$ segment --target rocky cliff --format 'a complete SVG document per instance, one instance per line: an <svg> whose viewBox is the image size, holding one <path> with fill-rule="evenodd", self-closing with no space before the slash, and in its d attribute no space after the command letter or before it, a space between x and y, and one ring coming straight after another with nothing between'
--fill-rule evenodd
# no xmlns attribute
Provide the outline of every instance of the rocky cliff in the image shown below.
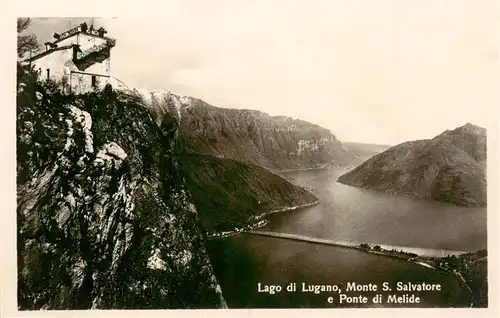
<svg viewBox="0 0 500 318"><path fill-rule="evenodd" d="M109 90L73 97L61 96L54 85L37 83L32 76L18 66L17 127L17 192L18 304L20 309L157 308L216 308L226 306L205 250L196 209L185 190L182 176L173 150L176 142L175 127L159 127L144 107Z"/></svg>
<svg viewBox="0 0 500 318"><path fill-rule="evenodd" d="M452 130L448 130L432 139L420 140L402 143L372 157L353 170L341 176L338 181L349 185L396 193L403 193L416 197L452 203L463 206L486 206L486 129L471 124L467 124Z"/></svg>
<svg viewBox="0 0 500 318"><path fill-rule="evenodd" d="M265 113L254 110L221 108L210 105L202 100L189 97L181 97L166 91L133 90L128 93L141 99L155 116L158 122L162 122L166 114L171 114L179 124L179 142L185 148L197 153L257 164L273 170L289 170L351 164L356 158L344 149L342 145L330 131L317 125L283 116L271 116Z"/></svg>

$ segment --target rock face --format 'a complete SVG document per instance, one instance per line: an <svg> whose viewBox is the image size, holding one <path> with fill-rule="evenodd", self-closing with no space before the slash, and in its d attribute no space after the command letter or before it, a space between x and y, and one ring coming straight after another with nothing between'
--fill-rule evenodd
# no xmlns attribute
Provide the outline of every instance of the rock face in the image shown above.
<svg viewBox="0 0 500 318"><path fill-rule="evenodd" d="M338 181L345 184L382 191L407 194L415 197L447 202L463 206L486 206L486 129L471 124L467 124L450 131L448 130L432 139L406 142L393 147L371 158L353 170L341 176Z"/></svg>
<svg viewBox="0 0 500 318"><path fill-rule="evenodd" d="M209 232L229 231L236 228L240 228L249 223L250 218L270 211L309 204L317 202L317 197L304 189L294 185L277 175L260 166L240 162L230 159L221 159L199 154L187 153L179 158L181 169L186 178L186 184L192 196L199 213L203 228Z"/></svg>
<svg viewBox="0 0 500 318"><path fill-rule="evenodd" d="M185 148L197 153L257 164L273 170L286 170L315 168L333 165L345 165L351 163L356 158L345 150L342 145L330 131L319 126L300 120L296 120L282 116L271 116L265 113L254 110L220 108L212 106L201 100L189 97L180 97L167 91L160 91L152 92L144 90L135 90L128 93L142 99L160 123L165 114L170 113L180 123L179 134L180 143Z"/></svg>
<svg viewBox="0 0 500 318"><path fill-rule="evenodd" d="M145 108L138 104L121 98L112 90L73 97L61 96L50 83L41 85L30 75L18 68L17 125L17 152L18 300L20 309L157 308L216 308L226 306L205 250L196 209L188 197L173 149L176 142L174 130L170 134L159 128Z"/></svg>

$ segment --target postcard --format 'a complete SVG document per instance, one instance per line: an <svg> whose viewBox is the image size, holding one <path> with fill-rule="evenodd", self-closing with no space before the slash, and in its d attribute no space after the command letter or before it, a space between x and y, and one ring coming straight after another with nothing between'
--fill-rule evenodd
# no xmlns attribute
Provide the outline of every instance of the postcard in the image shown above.
<svg viewBox="0 0 500 318"><path fill-rule="evenodd" d="M393 1L170 1L138 6L138 10L124 15L116 8L108 15L48 11L17 10L8 22L17 36L17 52L6 63L15 74L8 76L13 93L6 128L12 137L5 149L12 163L3 165L13 188L3 194L14 206L4 209L5 247L12 257L2 272L5 316L68 315L99 315L127 313L156 314L251 313L297 314L299 309L327 316L353 311L366 316L389 309L421 315L423 309L459 310L463 315L493 314L495 293L494 254L497 249L495 192L498 148L497 102L498 38L494 1Z"/></svg>

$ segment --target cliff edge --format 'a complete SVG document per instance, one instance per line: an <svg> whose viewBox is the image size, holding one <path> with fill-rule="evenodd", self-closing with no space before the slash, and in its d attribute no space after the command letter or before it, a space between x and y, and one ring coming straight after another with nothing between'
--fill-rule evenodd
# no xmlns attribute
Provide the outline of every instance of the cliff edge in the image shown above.
<svg viewBox="0 0 500 318"><path fill-rule="evenodd" d="M105 309L222 308L225 304L204 246L196 208L188 197L173 149L176 142L176 134L165 134L142 105L121 98L119 94L108 87L104 91L75 96L62 96L54 84L38 82L32 73L18 66L17 119L17 198L18 300L19 310L50 309Z"/></svg>

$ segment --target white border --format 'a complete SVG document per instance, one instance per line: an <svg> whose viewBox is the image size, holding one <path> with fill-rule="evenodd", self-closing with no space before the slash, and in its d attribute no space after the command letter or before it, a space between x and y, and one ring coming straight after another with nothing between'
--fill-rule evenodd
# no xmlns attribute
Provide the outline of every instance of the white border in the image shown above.
<svg viewBox="0 0 500 318"><path fill-rule="evenodd" d="M68 1L42 1L23 0L19 1L0 2L2 42L0 53L0 90L1 94L0 105L2 138L1 149L1 170L0 193L2 200L0 241L1 245L1 317L122 317L137 316L160 317L235 317L285 316L290 317L330 317L335 314L344 317L371 316L376 317L424 316L485 317L500 317L498 301L499 297L498 252L500 245L498 232L499 228L499 207L497 199L499 192L499 150L498 143L500 139L498 125L488 131L488 207L489 309L310 309L268 310L255 309L247 310L146 310L122 311L118 310L104 311L57 311L17 312L16 278L16 249L15 245L16 231L15 221L16 199L15 124L16 117L15 82L16 37L15 20L17 16L92 16L101 17L154 16L161 19L162 10L157 10L166 1ZM498 123L499 113L498 94L491 104L492 119ZM222 0L209 0L215 4ZM402 1L421 1L419 0L398 0ZM169 0L170 3L182 0ZM454 0L449 0L450 5Z"/></svg>

